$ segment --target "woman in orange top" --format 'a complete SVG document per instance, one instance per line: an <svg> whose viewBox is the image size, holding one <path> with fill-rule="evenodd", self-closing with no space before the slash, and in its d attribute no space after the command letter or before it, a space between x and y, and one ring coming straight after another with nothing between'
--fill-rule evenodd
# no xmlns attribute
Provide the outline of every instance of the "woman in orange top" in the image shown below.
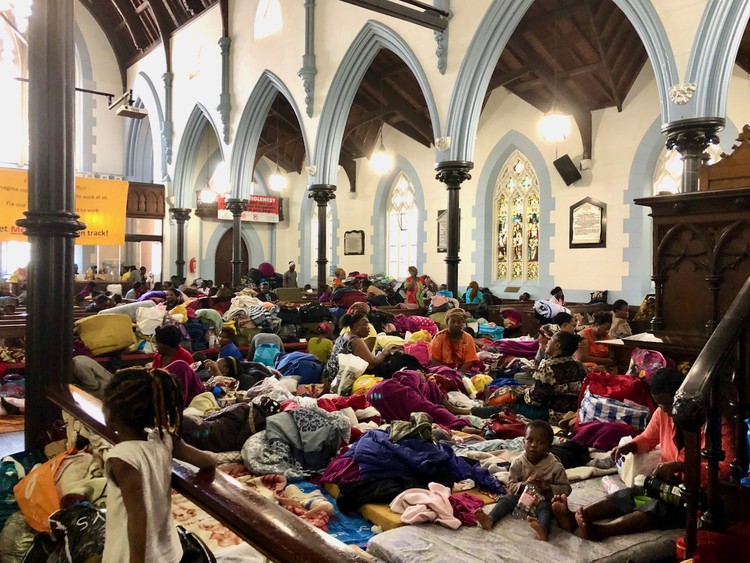
<svg viewBox="0 0 750 563"><path fill-rule="evenodd" d="M568 507L566 494L553 496L552 509L559 526L586 539L598 541L613 536L636 533L656 529L672 529L684 527L686 517L684 508L652 497L641 505L636 504L636 497L644 494L641 487L629 487L610 494L600 500L572 512ZM676 427L672 418L673 399L683 380L682 374L675 369L664 368L656 371L648 385L655 402L659 405L644 432L628 443L613 450L612 457L616 459L630 453L643 453L653 450L657 445L661 446L660 463L652 474L656 477L671 483L679 481L685 470L684 434ZM730 460L734 458L733 433L729 424L722 423L722 447L726 460L719 463L719 475L723 478L730 474ZM704 464L701 471L702 483L706 480L707 468ZM702 446L706 443L704 434L701 438Z"/></svg>
<svg viewBox="0 0 750 563"><path fill-rule="evenodd" d="M453 308L446 313L445 318L448 328L437 333L430 344L431 365L444 365L457 370L462 373L468 372L474 364L479 362L473 337L463 330L465 314L461 308Z"/></svg>
<svg viewBox="0 0 750 563"><path fill-rule="evenodd" d="M612 324L612 316L611 312L601 311L594 314L594 324L580 332L582 339L579 349L580 353L580 361L587 363L592 363L602 365L611 373L615 373L616 367L616 363L608 346L595 343L599 340L604 340L609 338L608 334Z"/></svg>

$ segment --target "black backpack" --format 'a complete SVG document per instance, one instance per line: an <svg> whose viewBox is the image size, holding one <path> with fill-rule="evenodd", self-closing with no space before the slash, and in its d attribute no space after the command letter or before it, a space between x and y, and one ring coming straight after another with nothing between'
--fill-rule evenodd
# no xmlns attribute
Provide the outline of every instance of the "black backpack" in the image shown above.
<svg viewBox="0 0 750 563"><path fill-rule="evenodd" d="M333 321L333 316L328 308L316 303L310 303L299 308L299 318L302 323L319 323L325 321Z"/></svg>

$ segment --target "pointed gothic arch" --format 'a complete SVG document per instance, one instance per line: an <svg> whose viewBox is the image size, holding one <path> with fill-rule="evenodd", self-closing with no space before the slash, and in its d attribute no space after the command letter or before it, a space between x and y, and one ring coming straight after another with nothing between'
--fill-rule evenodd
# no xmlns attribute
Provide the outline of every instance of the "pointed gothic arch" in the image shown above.
<svg viewBox="0 0 750 563"><path fill-rule="evenodd" d="M429 111L434 138L441 137L441 131L438 111L428 79L417 57L407 43L395 32L379 22L368 21L352 42L334 76L323 106L315 143L315 150L313 162L317 165L317 172L313 182L317 184L336 184L338 163L345 126L355 95L366 72L380 49L388 49L402 59L416 78Z"/></svg>
<svg viewBox="0 0 750 563"><path fill-rule="evenodd" d="M452 139L448 159L474 161L474 148L483 101L494 69L507 43L534 0L494 0L485 14L467 50L456 80L449 107L445 134ZM678 82L678 74L671 46L658 14L649 0L612 0L623 12L635 29L644 45L656 79L663 122L672 121L675 106L669 102L668 89Z"/></svg>
<svg viewBox="0 0 750 563"><path fill-rule="evenodd" d="M195 162L199 159L199 153L201 149L201 142L206 127L210 127L217 141L223 159L224 161L224 150L219 131L207 110L200 104L195 105L186 123L179 147L175 167L175 173L173 187L173 193L166 196L174 195L174 207L191 208L195 207L193 186L190 182Z"/></svg>
<svg viewBox="0 0 750 563"><path fill-rule="evenodd" d="M237 195L240 186L249 184L253 178L253 166L262 130L272 104L278 93L282 94L293 110L298 122L303 139L306 155L306 161L310 163L310 150L303 123L302 115L291 93L284 83L272 71L266 70L260 76L247 101L238 125L232 152L230 170L231 184Z"/></svg>

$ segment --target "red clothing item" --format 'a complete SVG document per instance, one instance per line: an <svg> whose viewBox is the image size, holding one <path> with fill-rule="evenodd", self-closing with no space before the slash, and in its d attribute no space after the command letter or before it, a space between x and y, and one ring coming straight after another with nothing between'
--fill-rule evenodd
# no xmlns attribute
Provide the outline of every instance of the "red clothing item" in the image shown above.
<svg viewBox="0 0 750 563"><path fill-rule="evenodd" d="M633 440L637 447L637 453L643 453L653 450L657 445L661 445L661 462L684 461L685 449L678 450L675 438L677 429L672 418L660 408L657 408L643 433L637 436ZM719 462L719 474L722 479L729 475L731 461L734 457L734 447L733 434L730 425L723 421L722 428L722 448L725 453L725 461ZM707 464L702 462L701 480L704 485L707 481ZM701 448L705 448L705 434L701 432Z"/></svg>
<svg viewBox="0 0 750 563"><path fill-rule="evenodd" d="M193 358L190 352L185 349L181 346L178 346L175 354L171 362L181 360L185 362L189 365L193 363ZM162 355L158 353L154 355L152 367L155 369L166 367L162 365Z"/></svg>

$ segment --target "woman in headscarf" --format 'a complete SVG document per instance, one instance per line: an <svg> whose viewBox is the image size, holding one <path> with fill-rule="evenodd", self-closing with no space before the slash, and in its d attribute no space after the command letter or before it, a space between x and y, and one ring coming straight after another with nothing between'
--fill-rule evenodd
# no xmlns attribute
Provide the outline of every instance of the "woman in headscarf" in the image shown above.
<svg viewBox="0 0 750 563"><path fill-rule="evenodd" d="M479 289L479 284L475 281L473 281L468 284L467 290L464 296L465 303L470 304L477 304L482 303L483 299L483 293Z"/></svg>
<svg viewBox="0 0 750 563"><path fill-rule="evenodd" d="M457 370L462 373L466 373L479 361L473 337L464 330L466 315L462 309L454 308L445 313L445 321L448 328L439 332L434 336L430 345L430 353L431 365L439 366L443 365Z"/></svg>

